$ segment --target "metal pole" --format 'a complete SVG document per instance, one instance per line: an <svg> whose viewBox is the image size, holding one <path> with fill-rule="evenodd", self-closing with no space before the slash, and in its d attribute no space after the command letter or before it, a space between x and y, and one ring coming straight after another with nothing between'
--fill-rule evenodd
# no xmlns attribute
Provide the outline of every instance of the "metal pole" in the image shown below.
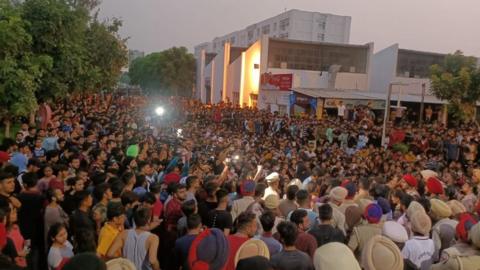
<svg viewBox="0 0 480 270"><path fill-rule="evenodd" d="M422 91L421 100L420 109L419 124L421 125L423 124L424 112L424 105L425 91L426 85L424 82L422 85Z"/></svg>
<svg viewBox="0 0 480 270"><path fill-rule="evenodd" d="M384 146L386 137L386 130L387 122L389 118L390 104L392 90L393 84L391 83L390 82L389 87L386 101L385 108L384 119L383 123L382 136L382 147Z"/></svg>

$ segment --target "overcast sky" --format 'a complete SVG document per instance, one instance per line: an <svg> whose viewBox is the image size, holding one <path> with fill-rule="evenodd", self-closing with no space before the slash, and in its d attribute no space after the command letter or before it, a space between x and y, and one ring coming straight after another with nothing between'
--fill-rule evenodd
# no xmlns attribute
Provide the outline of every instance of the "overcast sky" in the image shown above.
<svg viewBox="0 0 480 270"><path fill-rule="evenodd" d="M309 0L144 0L104 0L99 10L102 17L118 17L123 20L122 37L130 37L127 47L148 52L159 51L174 46L185 46L192 52L195 45L243 28L249 25L278 14L287 9L296 9L352 16L350 44L362 44L373 41L375 45L375 52L394 43L399 43L401 48L448 53L460 49L469 55L480 56L480 0Z"/></svg>

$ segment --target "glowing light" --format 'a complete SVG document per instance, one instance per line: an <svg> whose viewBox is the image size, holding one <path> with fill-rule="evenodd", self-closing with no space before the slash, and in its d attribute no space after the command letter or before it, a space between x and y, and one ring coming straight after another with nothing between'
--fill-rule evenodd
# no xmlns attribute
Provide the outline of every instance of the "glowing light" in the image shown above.
<svg viewBox="0 0 480 270"><path fill-rule="evenodd" d="M155 109L155 113L159 116L161 116L165 113L165 109L162 107L158 107Z"/></svg>

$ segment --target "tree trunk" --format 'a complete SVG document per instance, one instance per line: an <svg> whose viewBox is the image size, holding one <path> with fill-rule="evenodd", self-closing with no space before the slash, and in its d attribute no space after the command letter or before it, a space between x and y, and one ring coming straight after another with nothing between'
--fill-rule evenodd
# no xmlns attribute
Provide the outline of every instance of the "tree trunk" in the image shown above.
<svg viewBox="0 0 480 270"><path fill-rule="evenodd" d="M5 127L5 138L10 138L10 132L11 122L10 120L6 120L4 121Z"/></svg>
<svg viewBox="0 0 480 270"><path fill-rule="evenodd" d="M35 112L31 112L29 115L29 126L35 126L36 122L35 124Z"/></svg>

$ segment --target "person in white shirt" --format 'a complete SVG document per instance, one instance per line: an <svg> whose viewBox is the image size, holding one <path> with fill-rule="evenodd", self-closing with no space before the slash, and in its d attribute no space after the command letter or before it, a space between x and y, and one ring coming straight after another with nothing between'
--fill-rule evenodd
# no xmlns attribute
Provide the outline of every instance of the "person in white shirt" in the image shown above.
<svg viewBox="0 0 480 270"><path fill-rule="evenodd" d="M425 213L421 211L416 211L413 215L411 219L412 226L412 230L414 234L413 238L405 242L405 245L402 250L402 254L404 258L410 260L414 264L421 270L429 270L433 262L433 257L435 252L435 248L433 240L429 238L431 227L431 220L429 216Z"/></svg>
<svg viewBox="0 0 480 270"><path fill-rule="evenodd" d="M262 199L265 200L268 195L272 195L273 194L279 196L279 179L280 181L279 174L276 172L274 172L270 174L265 178L268 184L268 186L266 190Z"/></svg>
<svg viewBox="0 0 480 270"><path fill-rule="evenodd" d="M338 117L342 119L342 121L345 117L345 114L346 108L344 104L343 105L343 101L339 101L339 105L338 103L337 108Z"/></svg>

